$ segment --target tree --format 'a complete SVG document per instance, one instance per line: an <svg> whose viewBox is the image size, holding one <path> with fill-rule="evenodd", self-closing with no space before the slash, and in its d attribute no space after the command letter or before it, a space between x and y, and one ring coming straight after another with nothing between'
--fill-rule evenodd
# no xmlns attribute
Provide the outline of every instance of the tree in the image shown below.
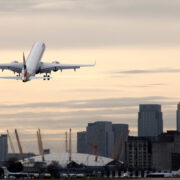
<svg viewBox="0 0 180 180"><path fill-rule="evenodd" d="M21 172L23 170L23 166L21 162L17 161L17 158L10 158L5 164L5 165L10 172Z"/></svg>
<svg viewBox="0 0 180 180"><path fill-rule="evenodd" d="M54 161L52 161L51 164L48 165L47 169L49 173L50 173L52 177L57 178L59 177L59 170L61 167L59 163L60 162Z"/></svg>

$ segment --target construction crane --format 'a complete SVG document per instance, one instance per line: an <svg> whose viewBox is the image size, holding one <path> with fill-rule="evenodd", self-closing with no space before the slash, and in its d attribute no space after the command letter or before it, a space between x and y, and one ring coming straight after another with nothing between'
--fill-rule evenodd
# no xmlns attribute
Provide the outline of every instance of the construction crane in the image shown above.
<svg viewBox="0 0 180 180"><path fill-rule="evenodd" d="M40 129L38 129L37 134L38 145L39 149L39 153L42 157L42 161L45 161L44 154L43 145L41 136L41 132Z"/></svg>
<svg viewBox="0 0 180 180"><path fill-rule="evenodd" d="M102 135L102 130L101 128L99 135L98 143L96 147L96 153L95 160L97 163L98 159L100 148Z"/></svg>
<svg viewBox="0 0 180 180"><path fill-rule="evenodd" d="M16 154L14 146L10 135L8 130L7 129L7 133L9 141L11 148L13 154L15 155Z"/></svg>
<svg viewBox="0 0 180 180"><path fill-rule="evenodd" d="M65 133L65 152L68 152L68 139L67 130Z"/></svg>
<svg viewBox="0 0 180 180"><path fill-rule="evenodd" d="M42 155L42 153L40 140L39 129L37 132L37 139L38 145L39 155L43 156Z"/></svg>
<svg viewBox="0 0 180 180"><path fill-rule="evenodd" d="M119 131L117 138L116 136L116 140L113 151L112 156L113 159L117 159L118 157L119 148L122 141L122 137L124 132L123 129L120 133Z"/></svg>
<svg viewBox="0 0 180 180"><path fill-rule="evenodd" d="M71 142L72 144L71 139L71 132L72 132L70 127L69 132L69 161L73 160L72 159L72 150L71 147L72 149Z"/></svg>
<svg viewBox="0 0 180 180"><path fill-rule="evenodd" d="M123 145L122 150L120 156L120 161L124 155L125 151L125 144L127 142L129 134L129 129L128 132L125 138L125 142Z"/></svg>
<svg viewBox="0 0 180 180"><path fill-rule="evenodd" d="M41 150L39 138L39 131L36 132L37 136L37 140L38 144L39 155L41 155Z"/></svg>
<svg viewBox="0 0 180 180"><path fill-rule="evenodd" d="M94 155L94 152L96 148L96 134L94 134L93 138L93 142L91 152L92 155Z"/></svg>
<svg viewBox="0 0 180 180"><path fill-rule="evenodd" d="M21 159L22 159L23 162L24 160L24 156L22 148L19 137L17 130L15 129L16 140L17 140L19 150Z"/></svg>

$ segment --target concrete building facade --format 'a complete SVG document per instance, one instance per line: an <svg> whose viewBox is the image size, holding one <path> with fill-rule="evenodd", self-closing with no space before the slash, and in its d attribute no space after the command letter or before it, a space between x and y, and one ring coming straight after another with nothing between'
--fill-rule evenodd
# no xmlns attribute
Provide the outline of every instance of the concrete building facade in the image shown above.
<svg viewBox="0 0 180 180"><path fill-rule="evenodd" d="M163 121L161 109L161 105L155 104L142 104L139 106L138 121L138 136L141 137L151 137L160 135L163 131Z"/></svg>

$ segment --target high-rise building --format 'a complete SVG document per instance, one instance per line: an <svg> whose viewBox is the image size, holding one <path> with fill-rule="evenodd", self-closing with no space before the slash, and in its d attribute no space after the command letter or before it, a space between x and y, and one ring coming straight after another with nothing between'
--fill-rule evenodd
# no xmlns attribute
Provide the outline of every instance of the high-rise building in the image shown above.
<svg viewBox="0 0 180 180"><path fill-rule="evenodd" d="M128 137L129 130L128 129L128 125L126 124L112 124L112 128L114 135L114 142L113 155L117 157L113 157L116 159L120 160L124 162L126 161L126 150L125 145L127 141Z"/></svg>
<svg viewBox="0 0 180 180"><path fill-rule="evenodd" d="M138 136L143 137L151 137L160 135L163 131L163 122L161 109L161 105L155 104L142 104L139 106L138 121Z"/></svg>
<svg viewBox="0 0 180 180"><path fill-rule="evenodd" d="M180 132L180 102L177 106L177 117L176 121L177 127L177 131Z"/></svg>
<svg viewBox="0 0 180 180"><path fill-rule="evenodd" d="M5 134L1 134L0 137L0 161L6 161L8 157L8 144L7 135Z"/></svg>
<svg viewBox="0 0 180 180"><path fill-rule="evenodd" d="M112 152L114 144L114 135L112 129L112 122L99 121L101 122L88 123L87 130L87 144L88 149L87 153L96 154L97 150L99 155L107 157L112 157Z"/></svg>
<svg viewBox="0 0 180 180"><path fill-rule="evenodd" d="M100 156L111 157L112 157L119 160L125 161L126 159L126 153L125 142L127 141L128 135L128 125L126 124L112 124L112 122L99 121L101 122L88 123L88 125L86 129L86 131L80 132L77 133L77 151L78 153L99 154Z"/></svg>

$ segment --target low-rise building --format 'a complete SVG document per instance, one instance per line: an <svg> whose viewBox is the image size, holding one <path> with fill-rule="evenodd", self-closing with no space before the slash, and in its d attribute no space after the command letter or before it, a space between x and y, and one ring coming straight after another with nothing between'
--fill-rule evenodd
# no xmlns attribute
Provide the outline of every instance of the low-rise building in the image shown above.
<svg viewBox="0 0 180 180"><path fill-rule="evenodd" d="M128 137L127 148L127 152L128 162L127 160L128 166L129 168L135 170L141 170L145 169L146 170L151 169L151 144L147 137L136 137L130 136Z"/></svg>
<svg viewBox="0 0 180 180"><path fill-rule="evenodd" d="M180 159L180 133L176 131L167 131L167 133L163 133L159 136L158 137L158 141L153 143L152 144L152 168L156 170L176 170L180 168L180 161L177 161L177 159Z"/></svg>

